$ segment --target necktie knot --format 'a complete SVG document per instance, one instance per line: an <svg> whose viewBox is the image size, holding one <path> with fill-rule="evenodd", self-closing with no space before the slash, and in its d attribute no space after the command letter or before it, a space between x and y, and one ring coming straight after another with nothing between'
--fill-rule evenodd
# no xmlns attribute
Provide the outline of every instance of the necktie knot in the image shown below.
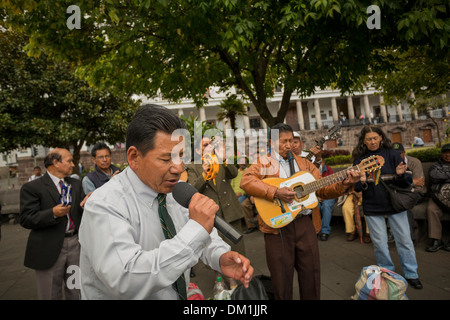
<svg viewBox="0 0 450 320"><path fill-rule="evenodd" d="M164 206L166 203L166 194L160 193L157 195L158 205L160 206Z"/></svg>

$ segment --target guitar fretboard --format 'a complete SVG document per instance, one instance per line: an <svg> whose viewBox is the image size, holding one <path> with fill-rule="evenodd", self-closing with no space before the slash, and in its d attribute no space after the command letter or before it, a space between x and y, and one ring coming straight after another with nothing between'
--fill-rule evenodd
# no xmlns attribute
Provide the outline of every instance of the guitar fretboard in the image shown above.
<svg viewBox="0 0 450 320"><path fill-rule="evenodd" d="M350 169L353 169L359 171L359 167L358 166L354 166L354 167L340 171L331 175L325 177L304 185L302 186L303 190L303 191L298 192L296 191L299 198L303 197L320 189L337 182L345 180L347 176L346 171Z"/></svg>

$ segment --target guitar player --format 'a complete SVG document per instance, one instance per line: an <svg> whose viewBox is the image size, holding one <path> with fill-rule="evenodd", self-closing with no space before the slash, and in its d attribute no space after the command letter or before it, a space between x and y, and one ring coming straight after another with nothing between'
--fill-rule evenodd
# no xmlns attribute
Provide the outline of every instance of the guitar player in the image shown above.
<svg viewBox="0 0 450 320"><path fill-rule="evenodd" d="M277 229L270 227L263 222L262 218L258 215L260 229L264 234L266 259L271 276L275 299L280 300L292 300L294 267L298 274L298 281L301 300L320 300L320 263L318 242L312 220L308 217L312 210L306 210L295 218L292 222L281 228ZM287 178L299 171L306 171L311 173L315 179L320 179L321 175L319 170L310 161L293 154L293 160L294 173L290 169L288 153L292 152L293 142L293 130L289 125L280 123L274 126L271 130L278 130L280 138L276 141L270 140L272 150L271 154L265 155L247 169L242 178L240 187L248 194L271 201L277 198L284 202L291 203L296 193L288 187L278 188L261 181L266 178L273 177ZM317 195L323 199L335 198L348 192L356 182L360 180L361 173L354 170L348 170L346 179L318 190Z"/></svg>

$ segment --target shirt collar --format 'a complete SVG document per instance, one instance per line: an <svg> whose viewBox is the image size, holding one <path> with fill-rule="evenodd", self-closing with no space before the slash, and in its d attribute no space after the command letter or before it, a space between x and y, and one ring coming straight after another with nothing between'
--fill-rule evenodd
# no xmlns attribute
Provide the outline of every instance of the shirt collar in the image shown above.
<svg viewBox="0 0 450 320"><path fill-rule="evenodd" d="M131 168L127 167L124 171L125 171L127 176L130 181L132 187L137 195L143 200L151 205L152 205L158 194L158 193L143 183L133 170Z"/></svg>
<svg viewBox="0 0 450 320"><path fill-rule="evenodd" d="M280 163L289 163L289 159L285 160L281 155L274 151L271 152L273 153L271 153L274 159L275 159Z"/></svg>
<svg viewBox="0 0 450 320"><path fill-rule="evenodd" d="M53 175L47 170L47 172L49 176L55 185L58 186L61 179L62 180L64 181L64 178L61 178L63 179L57 177Z"/></svg>

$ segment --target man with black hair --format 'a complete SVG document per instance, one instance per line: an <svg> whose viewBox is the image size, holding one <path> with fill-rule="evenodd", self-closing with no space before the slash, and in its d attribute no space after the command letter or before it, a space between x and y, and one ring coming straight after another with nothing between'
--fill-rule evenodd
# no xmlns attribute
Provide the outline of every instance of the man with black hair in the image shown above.
<svg viewBox="0 0 450 320"><path fill-rule="evenodd" d="M264 234L266 257L268 267L271 275L274 294L276 300L291 300L293 295L293 282L294 270L297 270L300 298L306 300L320 300L320 270L319 247L315 229L311 217L311 209L306 209L299 213L292 222L281 228L274 228L264 223L263 219L258 215L260 229ZM287 178L299 171L306 171L311 173L315 179L321 179L321 174L318 168L309 161L293 154L294 173L290 171L289 154L292 150L294 136L292 128L286 124L277 124L272 129L273 134L278 129L278 140L270 139L271 153L260 157L258 162L254 162L244 173L241 182L241 187L247 194L271 201L278 199L286 203L292 203L297 193L288 187L279 188L265 183L263 179L271 177ZM354 170L348 170L346 179L318 190L317 195L323 199L335 198L349 191L355 182L359 181L361 173Z"/></svg>
<svg viewBox="0 0 450 320"><path fill-rule="evenodd" d="M253 270L248 259L236 252L230 251L230 247L219 237L214 226L215 215L219 208L213 200L199 193L194 194L187 209L176 202L171 193L184 170L183 151L177 148L184 139L178 129L185 129L185 124L169 109L155 105L144 105L139 108L128 127L126 139L127 157L129 166L108 183L95 191L86 203L85 213L80 230L81 255L80 259L81 279L81 294L83 299L156 299L169 300L186 299L189 280L189 271L200 259L215 270L241 281L247 288L253 274Z"/></svg>
<svg viewBox="0 0 450 320"><path fill-rule="evenodd" d="M94 171L89 172L83 179L82 183L85 194L88 194L103 185L107 182L113 177L120 172L120 169L115 166L111 164L111 150L105 143L99 142L95 144L91 152L92 158L94 165Z"/></svg>

